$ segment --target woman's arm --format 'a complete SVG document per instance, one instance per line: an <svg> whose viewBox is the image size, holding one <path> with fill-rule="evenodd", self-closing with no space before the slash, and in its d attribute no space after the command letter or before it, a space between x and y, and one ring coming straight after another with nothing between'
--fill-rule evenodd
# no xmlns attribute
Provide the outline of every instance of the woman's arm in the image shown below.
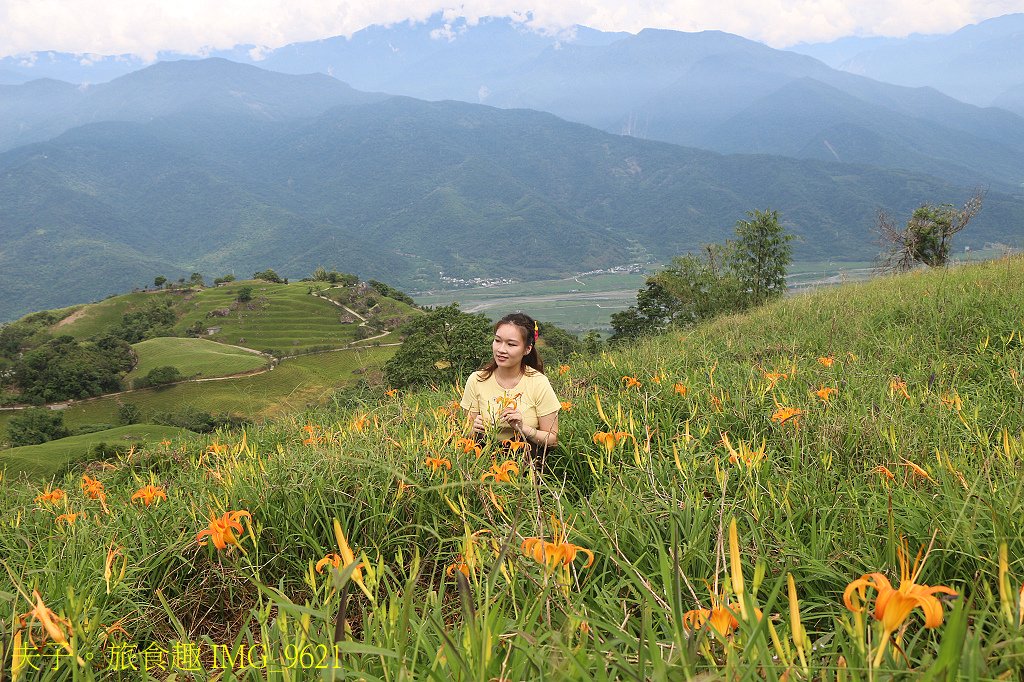
<svg viewBox="0 0 1024 682"><path fill-rule="evenodd" d="M534 428L529 426L522 425L521 433L531 442L543 448L551 448L557 445L558 441L558 410L552 413L538 417L538 427Z"/></svg>

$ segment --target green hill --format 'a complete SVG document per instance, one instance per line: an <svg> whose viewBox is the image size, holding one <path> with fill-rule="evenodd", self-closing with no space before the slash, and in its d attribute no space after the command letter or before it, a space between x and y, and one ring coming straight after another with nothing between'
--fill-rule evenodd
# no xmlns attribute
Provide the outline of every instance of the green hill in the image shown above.
<svg viewBox="0 0 1024 682"><path fill-rule="evenodd" d="M138 364L125 377L124 382L131 387L133 381L145 376L151 370L167 366L176 367L184 378L202 378L223 376L256 370L267 366L267 359L259 354L243 349L205 339L166 337L161 337L134 344L133 348L138 358Z"/></svg>
<svg viewBox="0 0 1024 682"><path fill-rule="evenodd" d="M148 424L134 424L60 439L41 444L0 450L0 471L5 471L5 475L14 477L20 474L43 478L51 476L70 463L82 461L96 445L127 446L138 443L142 447L158 449L162 440L178 441L194 434L186 429Z"/></svg>
<svg viewBox="0 0 1024 682"><path fill-rule="evenodd" d="M1024 459L1023 257L880 279L787 298L756 310L597 355L576 357L548 378L565 406L559 420L559 448L540 465L487 439L481 453L467 452L453 386L292 412L274 420L183 442L171 451L155 446L84 470L105 486L102 501L77 470L50 483L3 481L0 514L12 527L0 535L0 556L21 570L0 573L0 592L22 612L33 590L62 620L87 668L99 672L110 643L91 627L97 617L123 624L131 641L162 641L185 637L226 645L234 662L250 641L269 651L322 651L324 664L369 679L718 679L836 679L837 670L875 679L912 678L932 669L949 678L1010 679L1020 669L1019 593L1024 582L1021 463ZM168 498L146 508L130 497L145 484L158 485Z"/></svg>

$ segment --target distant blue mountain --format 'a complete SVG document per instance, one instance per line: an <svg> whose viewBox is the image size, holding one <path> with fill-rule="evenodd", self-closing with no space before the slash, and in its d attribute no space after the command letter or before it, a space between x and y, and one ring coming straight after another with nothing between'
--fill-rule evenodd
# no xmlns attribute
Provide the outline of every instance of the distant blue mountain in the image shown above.
<svg viewBox="0 0 1024 682"><path fill-rule="evenodd" d="M981 106L1004 106L1024 116L1024 103L1013 97L1002 97L1005 93L1024 84L1024 14L1008 14L965 27L949 35L937 36L912 36L906 39L846 38L832 43L793 46L792 50L818 58L836 68L890 83L915 87L929 86L958 99Z"/></svg>
<svg viewBox="0 0 1024 682"><path fill-rule="evenodd" d="M869 259L876 251L869 232L879 208L903 217L923 202L963 201L972 189L924 174L835 161L762 155L726 155L604 132L541 112L360 93L323 74L304 76L275 73L219 59L158 64L108 83L84 89L55 81L36 81L14 89L71 103L74 115L95 119L50 139L0 152L0 321L33 310L88 300L150 281L156 275L250 273L270 267L289 277L306 275L321 264L410 287L436 286L439 273L537 279L643 260L661 261L726 237L747 210L770 207L780 211L802 259ZM1024 199L992 189L983 210L956 247L1019 242ZM886 138L844 129L828 133L833 146L842 153L844 136L859 135L884 152ZM795 86L819 94L815 109L827 109L829 91L815 81L798 81Z"/></svg>

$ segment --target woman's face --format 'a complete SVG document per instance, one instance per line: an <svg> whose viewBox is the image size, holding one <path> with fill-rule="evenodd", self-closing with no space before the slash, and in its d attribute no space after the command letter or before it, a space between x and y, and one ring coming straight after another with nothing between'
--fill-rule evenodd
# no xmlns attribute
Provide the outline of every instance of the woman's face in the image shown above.
<svg viewBox="0 0 1024 682"><path fill-rule="evenodd" d="M519 369L525 355L530 352L532 346L525 343L523 336L522 329L514 324L506 323L496 329L492 343L492 351L494 359L498 366L504 368Z"/></svg>

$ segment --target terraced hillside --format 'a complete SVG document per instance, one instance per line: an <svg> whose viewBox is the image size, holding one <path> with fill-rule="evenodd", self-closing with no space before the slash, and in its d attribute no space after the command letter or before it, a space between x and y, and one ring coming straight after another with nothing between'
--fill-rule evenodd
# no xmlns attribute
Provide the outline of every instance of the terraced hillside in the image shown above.
<svg viewBox="0 0 1024 682"><path fill-rule="evenodd" d="M183 378L203 378L227 376L257 370L268 366L267 356L249 350L204 339L185 337L161 337L140 342L132 346L138 358L138 363L125 377L124 381L127 386L132 386L136 380L146 376L150 371L161 367L172 366L178 369Z"/></svg>

